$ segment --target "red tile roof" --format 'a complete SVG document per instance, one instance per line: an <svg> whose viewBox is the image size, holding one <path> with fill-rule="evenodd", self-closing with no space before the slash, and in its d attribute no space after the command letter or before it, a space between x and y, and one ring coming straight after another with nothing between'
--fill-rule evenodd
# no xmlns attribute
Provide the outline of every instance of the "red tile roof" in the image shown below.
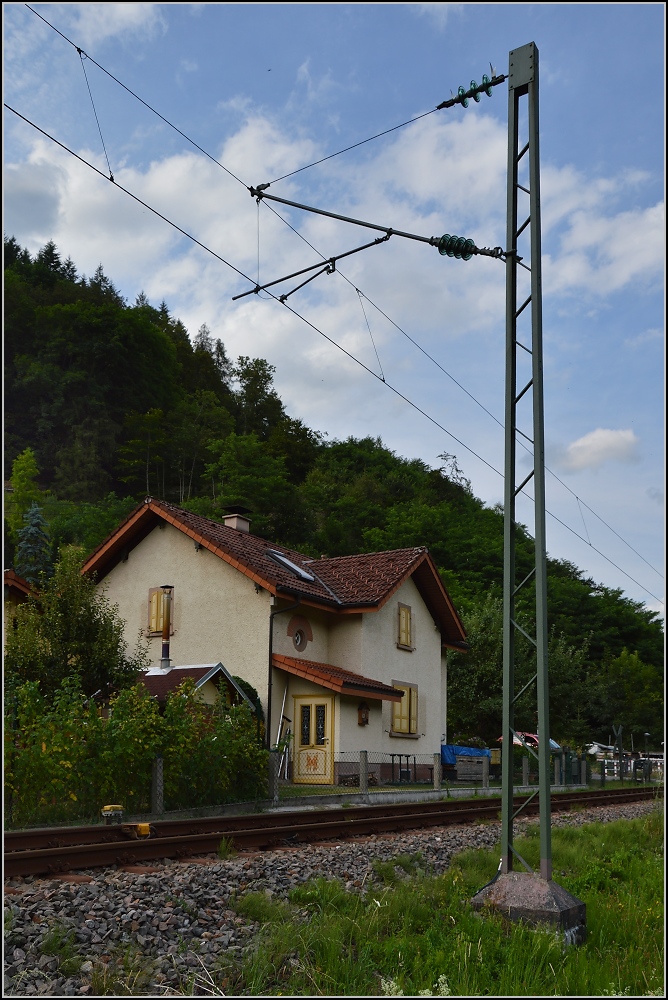
<svg viewBox="0 0 668 1000"><path fill-rule="evenodd" d="M165 700L167 696L178 688L182 682L188 678L192 678L196 685L210 670L209 665L204 667L174 668L168 672L160 674L156 673L144 674L140 679L150 693L161 702Z"/></svg>
<svg viewBox="0 0 668 1000"><path fill-rule="evenodd" d="M272 654L272 665L294 675L302 677L318 685L340 693L355 696L363 695L368 698L379 700L400 701L403 695L398 689L378 681L332 665L286 656L282 654Z"/></svg>
<svg viewBox="0 0 668 1000"><path fill-rule="evenodd" d="M22 578L12 569L6 569L4 572L4 583L7 588L9 593L17 597L21 600L32 594L34 596L36 592L29 582Z"/></svg>
<svg viewBox="0 0 668 1000"><path fill-rule="evenodd" d="M312 559L298 552L162 501L147 497L87 559L82 571L102 578L137 544L160 523L166 521L192 538L194 542L212 552L271 593L298 596L306 603L345 612L380 608L408 577L412 576L442 634L444 645L456 648L466 648L466 634L427 549L418 547L332 558ZM314 579L304 579L270 557L271 550L282 555Z"/></svg>
<svg viewBox="0 0 668 1000"><path fill-rule="evenodd" d="M227 682L228 690L233 702L245 701L251 709L255 711L254 705L221 663L213 664L173 667L165 673L152 669L142 675L140 679L151 695L157 697L160 702L164 701L168 695L177 689L183 681L190 677L194 680L196 688L201 687L206 680Z"/></svg>

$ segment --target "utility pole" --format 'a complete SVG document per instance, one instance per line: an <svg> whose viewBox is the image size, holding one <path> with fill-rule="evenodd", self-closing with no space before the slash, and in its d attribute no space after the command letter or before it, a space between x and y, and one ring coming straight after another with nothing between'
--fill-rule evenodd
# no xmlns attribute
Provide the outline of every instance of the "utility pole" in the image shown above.
<svg viewBox="0 0 668 1000"><path fill-rule="evenodd" d="M502 872L512 872L517 855L513 845L513 821L518 812L513 810L513 771L514 707L520 696L535 684L536 690L539 744L536 752L526 747L538 759L540 827L540 877L551 880L551 860L549 744L548 649L546 567L541 251L538 84L538 50L533 42L510 52L508 106L507 247L516 251L506 257L506 352L504 547L502 774ZM517 632L524 632L516 623L516 594L533 581L535 588L535 637L525 635L535 649L536 670L530 682L519 693L515 692L514 664ZM516 497L532 478L534 487L534 517L535 561L533 571L522 581L516 579ZM518 485L517 454L517 433L533 443L533 469ZM529 252L521 255L530 262L528 296L518 294L522 279L518 245L521 239L530 241ZM520 112L526 98L527 135L520 141ZM519 182L520 170L528 160L528 186ZM518 368L531 376L518 378ZM527 403L521 408L517 407L527 394ZM521 362L529 357L530 365Z"/></svg>
<svg viewBox="0 0 668 1000"><path fill-rule="evenodd" d="M372 242L241 293L247 295L316 271L278 299L284 305L288 297L322 274L334 274L337 260L379 245L394 236L419 241L439 249L439 254L467 261L478 254L506 261L506 332L503 667L502 752L502 853L498 876L472 899L476 909L489 903L512 918L555 925L566 933L568 942L577 943L585 938L586 905L552 882L550 799L550 769L546 551L540 198L538 83L538 49L533 42L509 52L509 76L493 74L479 86L473 80L468 91L460 87L457 95L439 105L438 109L480 100L480 93L492 94L492 89L508 79L508 155L506 248L478 248L472 240L447 234L428 237L353 218L267 193L268 183L247 189L258 202L265 199L385 234ZM539 743L536 751L520 740L538 762L539 788L514 812L513 791L513 753L515 704L535 685ZM516 497L533 478L535 562L531 572L521 581L516 580ZM535 874L513 846L513 820L537 793L540 798L540 875ZM519 692L515 692L515 650L518 631L535 648L535 673ZM535 636L528 635L516 621L516 594L530 584L535 590ZM519 484L516 458L517 434L533 446L533 469ZM527 128L520 147L520 118L526 97ZM527 869L525 873L513 872L515 858ZM529 250L520 255L519 242L529 242ZM522 288L525 271L529 277Z"/></svg>
<svg viewBox="0 0 668 1000"><path fill-rule="evenodd" d="M535 924L551 924L563 932L567 943L582 943L586 933L586 905L552 881L551 837L547 598L546 563L544 429L538 80L538 50L533 41L509 53L506 290L505 464L504 519L502 767L502 818L501 861L496 878L473 897L472 904L478 910L488 904L512 918ZM533 480L535 556L533 569L523 580L517 580L516 553L517 529L516 496ZM513 820L538 793L540 824L540 873L535 873L513 846ZM513 745L516 737L538 761L538 789L515 810L513 791ZM515 705L535 685L538 746L535 751L515 732ZM521 633L535 650L535 673L519 691L515 690L515 657L517 633ZM533 582L535 598L535 636L529 635L516 621L516 595ZM517 465L517 435L533 446L533 468L520 482ZM514 872L515 861L519 861L526 871ZM526 133L520 137L520 121L526 121Z"/></svg>

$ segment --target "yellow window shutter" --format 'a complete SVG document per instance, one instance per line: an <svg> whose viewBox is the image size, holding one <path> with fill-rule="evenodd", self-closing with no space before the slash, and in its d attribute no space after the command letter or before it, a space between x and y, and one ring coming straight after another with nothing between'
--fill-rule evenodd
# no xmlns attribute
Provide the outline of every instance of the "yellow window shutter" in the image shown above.
<svg viewBox="0 0 668 1000"><path fill-rule="evenodd" d="M418 693L416 688L410 688L406 697L410 697L410 717L409 732L412 734L416 734L418 730Z"/></svg>
<svg viewBox="0 0 668 1000"><path fill-rule="evenodd" d="M401 605L399 607L399 645L406 646L411 646L411 611L409 607Z"/></svg>
<svg viewBox="0 0 668 1000"><path fill-rule="evenodd" d="M394 732L405 733L409 733L409 700L410 696L409 692L409 688L402 685L393 685L405 694L400 702L393 702L393 711L392 728Z"/></svg>
<svg viewBox="0 0 668 1000"><path fill-rule="evenodd" d="M162 626L162 593L160 589L155 589L150 594L149 632L156 632L160 631Z"/></svg>

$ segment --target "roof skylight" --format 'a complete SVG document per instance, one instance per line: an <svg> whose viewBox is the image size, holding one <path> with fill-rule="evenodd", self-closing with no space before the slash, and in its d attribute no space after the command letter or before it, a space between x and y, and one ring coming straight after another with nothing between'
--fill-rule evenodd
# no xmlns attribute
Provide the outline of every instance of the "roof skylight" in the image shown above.
<svg viewBox="0 0 668 1000"><path fill-rule="evenodd" d="M301 580L308 582L315 582L315 577L299 566L283 554L275 550L267 550L267 555L275 562L287 569Z"/></svg>

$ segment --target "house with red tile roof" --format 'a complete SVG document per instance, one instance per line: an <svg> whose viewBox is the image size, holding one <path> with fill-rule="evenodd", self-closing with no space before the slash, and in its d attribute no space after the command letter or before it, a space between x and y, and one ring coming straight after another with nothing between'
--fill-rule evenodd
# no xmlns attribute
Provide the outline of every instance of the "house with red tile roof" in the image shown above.
<svg viewBox="0 0 668 1000"><path fill-rule="evenodd" d="M426 547L316 559L251 534L249 518L239 508L218 522L148 496L86 560L82 572L93 576L119 610L130 642L140 632L149 639L152 657L151 684L171 689L174 664L220 665L227 676L239 676L258 690L265 713L268 745L274 745L290 731L293 781L333 783L335 759L343 753L434 754L438 752L447 728L447 650L466 650L466 633Z"/></svg>

